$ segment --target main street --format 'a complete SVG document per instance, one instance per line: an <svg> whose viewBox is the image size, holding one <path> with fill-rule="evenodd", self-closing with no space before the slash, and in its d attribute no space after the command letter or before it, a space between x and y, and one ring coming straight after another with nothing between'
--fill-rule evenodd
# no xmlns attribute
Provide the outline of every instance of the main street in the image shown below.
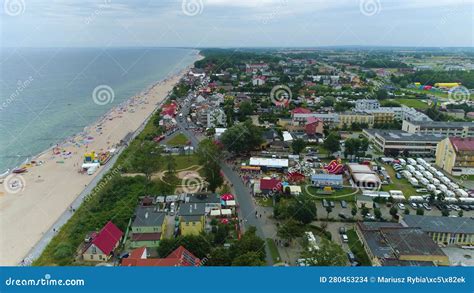
<svg viewBox="0 0 474 293"><path fill-rule="evenodd" d="M242 180L238 173L233 170L231 166L228 165L224 162L220 162L221 169L227 179L230 181L233 186L236 198L239 205L238 215L241 222L241 227L246 229L252 226L256 227L257 235L265 241L266 259L268 265L273 265L273 261L267 244L266 243L266 237L263 228L263 223L264 219L255 217L256 207L248 187L244 185ZM189 130L186 118L189 113L189 103L185 103L181 111L184 117L185 118L176 120L181 132L187 136L194 148L198 148L199 140L193 132Z"/></svg>

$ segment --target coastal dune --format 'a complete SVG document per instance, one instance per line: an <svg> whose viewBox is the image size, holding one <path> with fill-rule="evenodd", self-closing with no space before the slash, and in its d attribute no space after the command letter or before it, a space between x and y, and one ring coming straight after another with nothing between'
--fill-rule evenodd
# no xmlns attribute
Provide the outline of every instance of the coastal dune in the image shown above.
<svg viewBox="0 0 474 293"><path fill-rule="evenodd" d="M69 139L58 145L57 149L61 150L61 154L54 154L53 149L48 150L33 159L37 162L44 162L40 165L29 167L26 173L20 174L25 187L20 192L12 193L7 190L4 184L0 185L0 228L2 237L0 237L0 265L9 266L14 266L24 262L32 262L24 259L33 247L39 242L46 233L52 233L61 227L54 226L60 216L69 210L74 201L99 173L88 175L79 173L80 166L83 162L84 153L91 151L99 152L108 150L117 146L128 133L136 131L164 100L173 87L189 69L189 67L178 74L154 85L145 92L130 99L125 103L111 110L99 121L85 129L83 133Z"/></svg>

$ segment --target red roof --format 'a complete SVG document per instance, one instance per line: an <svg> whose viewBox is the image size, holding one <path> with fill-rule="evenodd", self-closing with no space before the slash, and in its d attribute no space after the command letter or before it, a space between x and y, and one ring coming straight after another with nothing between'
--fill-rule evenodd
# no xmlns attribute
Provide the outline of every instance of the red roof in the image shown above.
<svg viewBox="0 0 474 293"><path fill-rule="evenodd" d="M311 124L319 122L322 122L322 120L318 118L314 117L308 117L306 120L306 124Z"/></svg>
<svg viewBox="0 0 474 293"><path fill-rule="evenodd" d="M474 138L464 138L454 137L450 137L450 141L454 148L456 152L465 151L474 151Z"/></svg>
<svg viewBox="0 0 474 293"><path fill-rule="evenodd" d="M133 241L153 241L160 240L161 238L161 233L133 233L131 238L132 238Z"/></svg>
<svg viewBox="0 0 474 293"><path fill-rule="evenodd" d="M175 103L171 103L167 105L164 105L162 108L161 114L164 115L174 116L176 112L177 106Z"/></svg>
<svg viewBox="0 0 474 293"><path fill-rule="evenodd" d="M199 258L196 257L182 246L180 246L165 258L148 259L146 253L146 248L142 247L134 250L131 252L129 257L122 260L121 266L199 266L201 262Z"/></svg>
<svg viewBox="0 0 474 293"><path fill-rule="evenodd" d="M123 236L123 232L115 225L110 221L102 228L102 229L92 241L91 243L101 250L104 254L109 255L114 249L117 243L121 238Z"/></svg>
<svg viewBox="0 0 474 293"><path fill-rule="evenodd" d="M261 179L260 182L260 190L281 190L282 188L281 181L277 179Z"/></svg>
<svg viewBox="0 0 474 293"><path fill-rule="evenodd" d="M297 108L296 108L292 110L292 114L307 114L311 113L311 110L304 108L299 107Z"/></svg>

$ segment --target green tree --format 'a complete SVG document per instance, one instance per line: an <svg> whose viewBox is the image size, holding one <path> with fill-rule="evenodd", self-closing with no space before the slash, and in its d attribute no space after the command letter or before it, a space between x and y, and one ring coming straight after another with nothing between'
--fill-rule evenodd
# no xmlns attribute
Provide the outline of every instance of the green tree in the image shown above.
<svg viewBox="0 0 474 293"><path fill-rule="evenodd" d="M230 254L232 259L235 259L237 256L245 254L249 252L255 252L258 258L263 261L266 255L265 250L265 241L260 238L256 235L256 227L250 227L242 236L240 240L232 244L230 248Z"/></svg>
<svg viewBox="0 0 474 293"><path fill-rule="evenodd" d="M305 259L308 264L312 266L345 266L347 262L346 255L341 246L340 246L335 243L321 237L321 242L319 245L319 249L314 249L310 251L304 251L301 256Z"/></svg>
<svg viewBox="0 0 474 293"><path fill-rule="evenodd" d="M205 139L199 143L197 154L200 164L204 166L203 172L206 180L209 184L209 189L213 192L224 183L221 173L220 162L222 158L222 151L220 147L213 141L209 139Z"/></svg>
<svg viewBox="0 0 474 293"><path fill-rule="evenodd" d="M380 209L379 208L375 208L374 211L374 215L377 219L381 219L382 218L382 214Z"/></svg>
<svg viewBox="0 0 474 293"><path fill-rule="evenodd" d="M291 218L288 220L283 224L278 227L277 232L277 236L288 241L290 245L294 239L300 236L301 236L302 232L297 222Z"/></svg>
<svg viewBox="0 0 474 293"><path fill-rule="evenodd" d="M333 210L331 206L327 206L326 209L327 215L327 219L329 219L329 216L332 211Z"/></svg>
<svg viewBox="0 0 474 293"><path fill-rule="evenodd" d="M410 214L410 210L409 209L405 209L404 212L405 215L409 215Z"/></svg>
<svg viewBox="0 0 474 293"><path fill-rule="evenodd" d="M261 135L262 131L258 126L253 125L251 121L247 121L245 122L236 124L228 129L223 133L221 137L221 141L226 149L230 152L238 154L247 153L252 150L256 148L261 144L262 140Z"/></svg>
<svg viewBox="0 0 474 293"><path fill-rule="evenodd" d="M416 213L418 215L424 215L424 209L422 208L417 208Z"/></svg>
<svg viewBox="0 0 474 293"><path fill-rule="evenodd" d="M358 211L356 206L353 206L351 210L351 213L354 218L357 214L357 210Z"/></svg>
<svg viewBox="0 0 474 293"><path fill-rule="evenodd" d="M292 143L292 149L294 154L299 154L304 150L306 146L306 142L302 139L294 139Z"/></svg>
<svg viewBox="0 0 474 293"><path fill-rule="evenodd" d="M207 266L231 266L232 264L232 259L227 248L219 247L214 249L213 249L210 254L208 259L205 264Z"/></svg>
<svg viewBox="0 0 474 293"><path fill-rule="evenodd" d="M245 101L241 103L239 107L239 115L241 116L241 120L242 119L250 115L252 115L255 109L255 107L252 102L248 101Z"/></svg>
<svg viewBox="0 0 474 293"><path fill-rule="evenodd" d="M160 167L161 157L160 151L155 142L147 141L143 141L140 147L140 151L138 151L134 154L133 159L131 162L133 168L139 172L144 173L147 181L151 181L151 176L154 172L158 171Z"/></svg>
<svg viewBox="0 0 474 293"><path fill-rule="evenodd" d="M257 252L251 251L244 254L238 256L233 260L232 265L233 266L264 266L265 262L259 258L259 254Z"/></svg>
<svg viewBox="0 0 474 293"><path fill-rule="evenodd" d="M340 150L340 148L339 135L335 133L330 133L326 139L324 140L323 147L331 153L334 153Z"/></svg>
<svg viewBox="0 0 474 293"><path fill-rule="evenodd" d="M304 224L308 224L312 222L316 218L317 214L317 209L315 204L313 200L309 198L304 198L303 196L300 200L293 202L293 203L290 207L288 212L292 215L294 219Z"/></svg>
<svg viewBox="0 0 474 293"><path fill-rule="evenodd" d="M463 210L459 210L458 212L458 216L461 217L463 217Z"/></svg>
<svg viewBox="0 0 474 293"><path fill-rule="evenodd" d="M392 217L395 217L397 214L398 213L398 209L394 206L391 207L389 212Z"/></svg>
<svg viewBox="0 0 474 293"><path fill-rule="evenodd" d="M446 209L446 208L441 211L442 212L442 216L446 216L445 217L449 216L450 213L448 209Z"/></svg>

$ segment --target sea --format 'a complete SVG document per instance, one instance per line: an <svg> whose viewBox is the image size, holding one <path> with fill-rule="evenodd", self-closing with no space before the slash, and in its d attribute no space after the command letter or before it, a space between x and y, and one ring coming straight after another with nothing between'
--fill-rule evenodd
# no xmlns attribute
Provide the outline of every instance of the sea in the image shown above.
<svg viewBox="0 0 474 293"><path fill-rule="evenodd" d="M142 92L154 84L181 71L195 61L199 52L193 49L173 48L0 48L0 174L22 164L36 155L67 138L84 130L86 126L92 124L112 108L124 102L129 98Z"/></svg>

